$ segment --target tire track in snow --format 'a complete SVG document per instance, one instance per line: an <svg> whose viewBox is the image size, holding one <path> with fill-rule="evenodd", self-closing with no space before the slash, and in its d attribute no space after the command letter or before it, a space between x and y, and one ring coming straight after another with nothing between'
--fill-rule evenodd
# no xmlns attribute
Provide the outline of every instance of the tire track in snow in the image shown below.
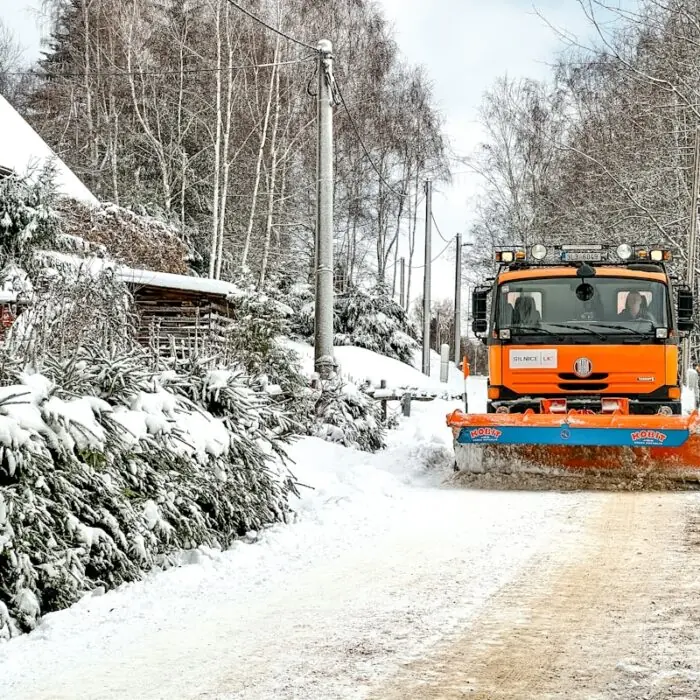
<svg viewBox="0 0 700 700"><path fill-rule="evenodd" d="M11 678L3 678L11 700L111 700L182 699L187 698L256 700L361 698L404 664L428 654L441 639L460 628L540 551L549 549L563 530L578 532L588 506L579 495L495 493L420 488L407 491L392 512L375 514L373 530L354 532L352 546L335 556L327 556L338 533L312 527L297 531L317 540L318 554L305 560L306 567L275 576L274 569L263 569L269 578L248 589L219 589L206 599L168 599L182 614L160 609L152 597L153 609L140 605L136 617L109 626L109 640L100 641L104 626L85 630L74 640L51 634L46 640L30 635L20 646L32 655L32 669L15 667ZM292 529L285 536L295 539Z"/></svg>
<svg viewBox="0 0 700 700"><path fill-rule="evenodd" d="M614 493L593 495L604 506L590 517L583 537L567 534L534 561L520 576L495 596L460 636L439 646L432 654L405 667L390 683L372 693L371 698L474 698L494 700L502 698L582 698L698 697L699 686L693 674L680 677L663 669L679 660L698 669L697 633L693 644L683 644L676 633L688 600L686 583L696 578L683 541L689 500L697 509L697 498L676 494ZM690 694L673 695L679 683L685 688L692 687Z"/></svg>

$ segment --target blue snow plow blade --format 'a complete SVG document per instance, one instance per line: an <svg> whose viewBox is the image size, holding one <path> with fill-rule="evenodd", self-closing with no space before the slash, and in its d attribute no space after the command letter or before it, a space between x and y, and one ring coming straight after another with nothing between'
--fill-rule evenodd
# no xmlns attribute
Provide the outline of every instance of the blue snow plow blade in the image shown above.
<svg viewBox="0 0 700 700"><path fill-rule="evenodd" d="M620 447L661 447L676 448L682 446L689 439L689 429L667 429L663 430L644 428L614 428L578 427L563 423L555 427L533 426L513 426L501 425L462 427L457 435L457 442L461 444L542 445Z"/></svg>

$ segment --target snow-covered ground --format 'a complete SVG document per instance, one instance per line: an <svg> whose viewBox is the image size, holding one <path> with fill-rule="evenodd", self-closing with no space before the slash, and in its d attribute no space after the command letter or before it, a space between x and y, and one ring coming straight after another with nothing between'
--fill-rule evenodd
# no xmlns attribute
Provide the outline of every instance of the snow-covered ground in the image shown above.
<svg viewBox="0 0 700 700"><path fill-rule="evenodd" d="M4 698L183 698L221 692L223 697L352 697L363 684L357 677L380 678L403 661L414 657L468 617L565 523L573 503L559 494L528 498L443 489L452 465L451 436L444 417L460 400L415 404L412 417L390 432L388 450L372 456L315 439L302 439L290 449L295 476L304 486L301 500L294 503L298 522L252 535L225 553L200 550L185 557L183 565L103 595L90 595L68 610L46 616L35 632L0 646L0 674ZM347 373L357 377L372 370L395 386L439 387L439 380L352 347L338 352ZM473 379L469 388L475 402L483 393L483 381ZM452 384L458 394L463 387L462 375L453 371Z"/></svg>
<svg viewBox="0 0 700 700"><path fill-rule="evenodd" d="M335 358L343 375L358 382L368 379L377 386L381 380L386 380L388 388L413 388L443 391L448 390L459 395L463 390L463 375L455 366L453 362L450 363L448 382L444 384L440 382L440 357L436 352L431 351L431 376L424 375L419 369L415 369L397 360L383 356L362 348L351 346L334 346ZM288 340L284 342L300 356L304 371L310 375L313 371L313 346L300 342ZM415 367L420 367L420 356L417 352L414 362Z"/></svg>
<svg viewBox="0 0 700 700"><path fill-rule="evenodd" d="M287 699L460 697L479 689L484 697L642 697L641 690L678 681L695 698L695 677L675 663L695 663L699 645L688 647L697 636L677 620L692 613L683 602L697 599L684 533L693 523L696 495L493 492L450 488L451 438L444 416L461 402L440 400L415 405L412 417L388 434L388 449L373 456L315 439L300 440L290 451L297 480L306 485L296 506L298 521L255 533L226 552L199 550L183 558L183 565L103 595L89 596L68 610L46 616L35 632L0 645L0 697L15 700L197 698ZM338 353L346 372L357 377L372 372L399 387L420 380L412 368L396 367L349 347ZM470 382L470 402L483 401L484 380L476 377Z"/></svg>
<svg viewBox="0 0 700 700"><path fill-rule="evenodd" d="M382 380L386 380L388 389L416 389L452 399L463 396L465 383L462 371L451 361L448 368L448 381L444 383L440 381L440 355L431 350L431 376L424 375L417 367L421 367L421 356L420 351L415 354L414 367L410 367L400 361L377 354L363 348L348 346L336 346L333 350L342 375L356 382L370 381L373 386L378 386ZM466 387L469 399L469 410L473 412L486 412L486 376L469 376ZM284 342L300 357L303 371L310 376L313 372L313 347L305 343L288 340Z"/></svg>
<svg viewBox="0 0 700 700"><path fill-rule="evenodd" d="M4 698L150 698L229 697L353 697L403 662L415 658L452 629L463 623L566 523L576 502L560 494L492 494L440 488L451 464L450 436L443 419L453 403L438 401L419 405L413 417L391 434L388 451L370 456L315 439L301 440L291 451L298 480L315 488L303 490L298 523L270 529L224 553L201 552L191 557L195 564L164 572L98 597L87 597L71 609L46 616L36 632L0 646L0 672Z"/></svg>

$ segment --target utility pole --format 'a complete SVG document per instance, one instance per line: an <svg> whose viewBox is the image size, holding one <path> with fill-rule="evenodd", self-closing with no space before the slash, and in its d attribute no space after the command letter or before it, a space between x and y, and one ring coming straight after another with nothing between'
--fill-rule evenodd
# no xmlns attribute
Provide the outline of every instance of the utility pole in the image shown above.
<svg viewBox="0 0 700 700"><path fill-rule="evenodd" d="M690 226L688 239L686 277L685 281L694 294L697 287L695 280L696 246L698 219L698 203L700 184L700 126L697 126L695 134L694 165L692 190ZM687 372L690 359L690 338L688 334L682 341L681 356L681 374L683 382L687 384Z"/></svg>
<svg viewBox="0 0 700 700"><path fill-rule="evenodd" d="M430 376L430 339L431 317L431 257L432 211L432 182L428 179L425 186L426 190L425 246L424 282L423 299L423 345L422 370L424 374Z"/></svg>
<svg viewBox="0 0 700 700"><path fill-rule="evenodd" d="M400 261L400 305L402 309L405 309L405 258L401 256Z"/></svg>
<svg viewBox="0 0 700 700"><path fill-rule="evenodd" d="M461 291L462 245L462 237L461 233L456 233L456 256L455 279L454 316L454 358L455 366L459 366L461 359Z"/></svg>
<svg viewBox="0 0 700 700"><path fill-rule="evenodd" d="M462 280L461 276L462 268L462 248L467 247L471 247L473 243L462 243L462 233L456 233L456 257L455 280L454 317L455 345L454 360L457 367L462 360L461 351L461 318L462 314L461 291ZM467 310L469 306L469 295L467 295Z"/></svg>
<svg viewBox="0 0 700 700"><path fill-rule="evenodd" d="M333 146L332 139L333 117L333 70L332 43L327 40L321 40L318 45L318 72L317 111L318 133L317 156L317 201L315 261L316 268L315 327L315 370L323 380L330 378L335 370L333 351L333 198Z"/></svg>

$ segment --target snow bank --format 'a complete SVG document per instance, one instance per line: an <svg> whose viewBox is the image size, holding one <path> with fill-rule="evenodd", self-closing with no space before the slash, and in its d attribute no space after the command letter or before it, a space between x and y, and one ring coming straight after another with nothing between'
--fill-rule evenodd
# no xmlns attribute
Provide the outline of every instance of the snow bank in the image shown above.
<svg viewBox="0 0 700 700"><path fill-rule="evenodd" d="M447 385L440 382L440 357L435 353L431 353L431 376L426 376L419 370L402 362L359 347L347 346L335 346L334 351L335 358L339 365L341 374L352 381L361 382L368 380L375 386L379 386L381 380L386 380L388 389L415 389L424 390L442 395L459 396L464 393L464 381L462 372L450 362ZM304 373L309 376L313 373L314 359L314 350L312 346L301 342L286 340L285 344L300 356Z"/></svg>

